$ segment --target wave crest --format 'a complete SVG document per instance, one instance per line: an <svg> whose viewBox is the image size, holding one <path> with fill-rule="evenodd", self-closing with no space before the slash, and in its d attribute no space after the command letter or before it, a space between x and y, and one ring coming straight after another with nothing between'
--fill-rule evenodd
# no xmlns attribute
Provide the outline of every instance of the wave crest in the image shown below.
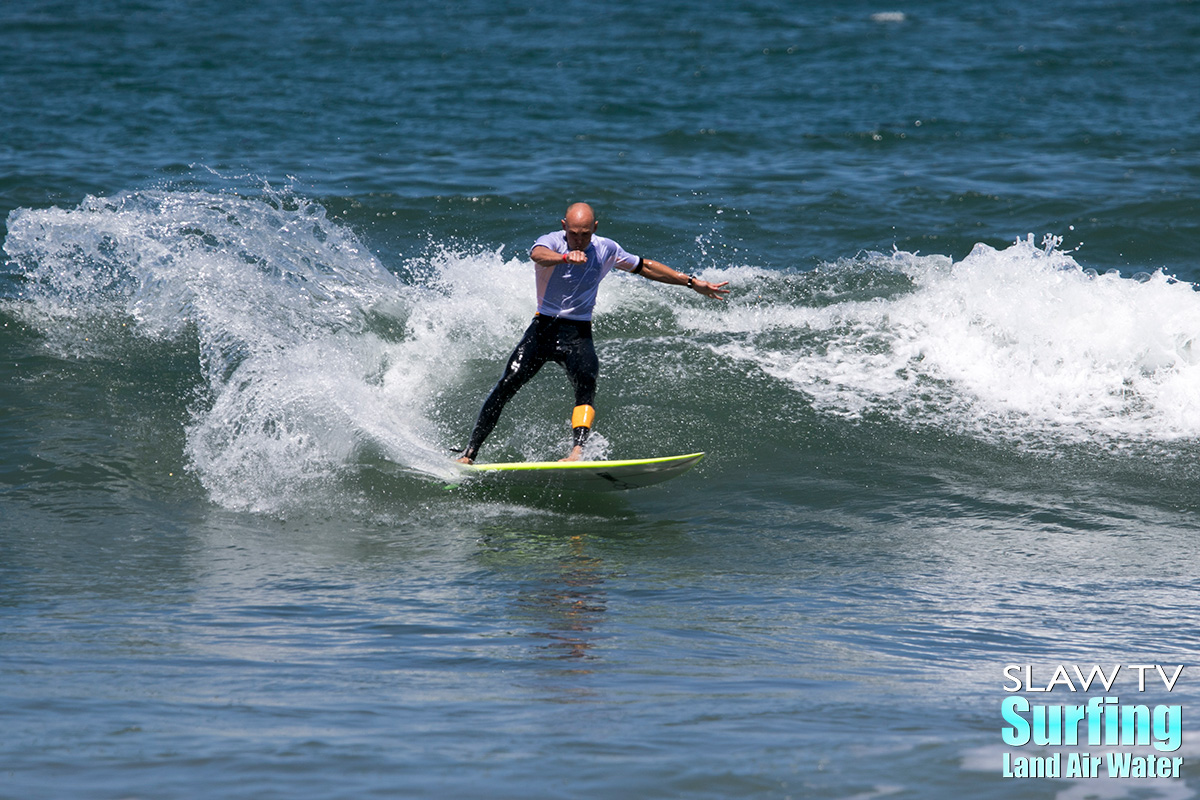
<svg viewBox="0 0 1200 800"><path fill-rule="evenodd" d="M798 287L778 300L735 306L719 318L695 319L697 327L730 334L730 341L713 346L720 354L752 363L806 395L821 412L855 419L879 414L912 425L944 427L991 439L1021 439L1034 446L1051 446L1064 440L1167 441L1200 436L1200 296L1193 286L1159 272L1128 278L1084 270L1050 238L1038 247L1031 236L1001 251L980 243L963 261L908 253L870 254L787 279ZM816 294L812 286L827 286L827 298L821 302L794 302L797 294Z"/></svg>

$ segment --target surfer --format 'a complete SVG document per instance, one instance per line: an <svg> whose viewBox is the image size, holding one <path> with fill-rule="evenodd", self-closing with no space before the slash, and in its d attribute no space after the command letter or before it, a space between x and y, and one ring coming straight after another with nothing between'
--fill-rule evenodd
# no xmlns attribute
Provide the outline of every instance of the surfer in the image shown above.
<svg viewBox="0 0 1200 800"><path fill-rule="evenodd" d="M596 415L593 403L599 366L592 339L591 318L601 280L615 267L662 283L682 285L713 299L725 299L727 282L715 284L675 270L657 261L632 255L611 239L595 235L598 225L592 208L585 203L571 204L561 222L561 229L538 238L529 252L535 267L538 308L534 319L512 353L502 375L483 404L469 442L459 462L472 464L481 446L495 426L507 401L550 360L564 366L575 392L575 406L572 413L573 447L563 461L579 460Z"/></svg>

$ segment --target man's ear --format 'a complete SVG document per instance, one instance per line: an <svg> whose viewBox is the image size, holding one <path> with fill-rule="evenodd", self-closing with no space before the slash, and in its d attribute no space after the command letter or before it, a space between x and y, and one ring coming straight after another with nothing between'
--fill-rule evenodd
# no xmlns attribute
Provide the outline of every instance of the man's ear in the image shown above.
<svg viewBox="0 0 1200 800"><path fill-rule="evenodd" d="M563 230L566 231L567 229L567 223L565 218L561 220L560 219L560 224Z"/></svg>

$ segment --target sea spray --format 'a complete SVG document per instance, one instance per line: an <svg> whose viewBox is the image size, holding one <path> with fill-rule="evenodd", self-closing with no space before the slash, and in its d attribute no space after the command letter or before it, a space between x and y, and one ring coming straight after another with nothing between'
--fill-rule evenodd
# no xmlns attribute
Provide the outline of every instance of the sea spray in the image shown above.
<svg viewBox="0 0 1200 800"><path fill-rule="evenodd" d="M274 511L337 497L366 465L387 464L419 482L437 486L455 475L448 450L466 436L478 406L534 310L531 269L522 249L430 242L425 251L384 264L350 228L328 217L320 203L266 189L255 196L186 191L150 191L87 199L75 209L18 210L11 215L5 249L22 282L18 299L8 304L62 354L88 358L106 327L158 342L185 341L199 353L198 391L186 429L186 459L212 499L224 507ZM1082 441L1116 449L1146 442L1166 444L1200 437L1200 293L1160 272L1133 279L1089 273L1051 240L1038 247L1030 237L1001 250L980 244L960 262L941 255L865 253L805 272L774 271L740 263L708 267L702 276L732 282L731 300L719 306L674 288L620 273L605 281L596 311L602 402L596 442L602 452L652 456L662 441L704 450L745 410L734 399L788 406L787 396L828 420L881 420L904 427L934 428L1039 452ZM562 375L539 378L519 396L488 445L491 452L509 458L545 459L562 450L570 404ZM737 446L750 453L789 430L739 434ZM757 375L779 387L740 390Z"/></svg>
<svg viewBox="0 0 1200 800"><path fill-rule="evenodd" d="M821 272L843 276L837 281L848 284L844 299L817 305L794 301L800 290L733 305L720 317L689 316L688 322L712 334L728 334L727 341L712 345L717 353L753 364L805 394L821 412L857 420L879 414L907 425L940 427L991 440L1018 440L1035 450L1065 442L1106 441L1116 446L1134 441L1163 442L1200 437L1200 292L1160 272L1133 279L1088 273L1051 240L1038 247L1030 236L1001 251L981 243L962 261L907 253L871 254L790 278L795 284L831 283Z"/></svg>
<svg viewBox="0 0 1200 800"><path fill-rule="evenodd" d="M321 205L287 194L267 191L261 198L199 192L145 192L87 199L76 209L17 210L10 217L5 249L26 280L20 309L64 352L77 352L92 326L117 320L141 336L157 341L196 337L204 380L187 433L187 457L212 498L226 507L274 510L318 486L330 486L366 440L408 469L436 471L443 461L431 448L423 379L429 365L405 357L404 342L388 342L369 328L382 316L404 317L420 297L394 277L349 229L328 219ZM407 372L387 367L400 361L408 365Z"/></svg>

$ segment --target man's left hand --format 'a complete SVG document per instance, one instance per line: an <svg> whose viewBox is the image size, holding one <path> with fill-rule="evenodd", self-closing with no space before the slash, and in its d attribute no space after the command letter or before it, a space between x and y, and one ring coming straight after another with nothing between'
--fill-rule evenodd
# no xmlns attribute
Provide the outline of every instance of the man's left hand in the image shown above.
<svg viewBox="0 0 1200 800"><path fill-rule="evenodd" d="M693 278L692 287L695 291L711 298L723 300L730 290L722 288L728 285L728 281L723 282L716 284L700 279Z"/></svg>

